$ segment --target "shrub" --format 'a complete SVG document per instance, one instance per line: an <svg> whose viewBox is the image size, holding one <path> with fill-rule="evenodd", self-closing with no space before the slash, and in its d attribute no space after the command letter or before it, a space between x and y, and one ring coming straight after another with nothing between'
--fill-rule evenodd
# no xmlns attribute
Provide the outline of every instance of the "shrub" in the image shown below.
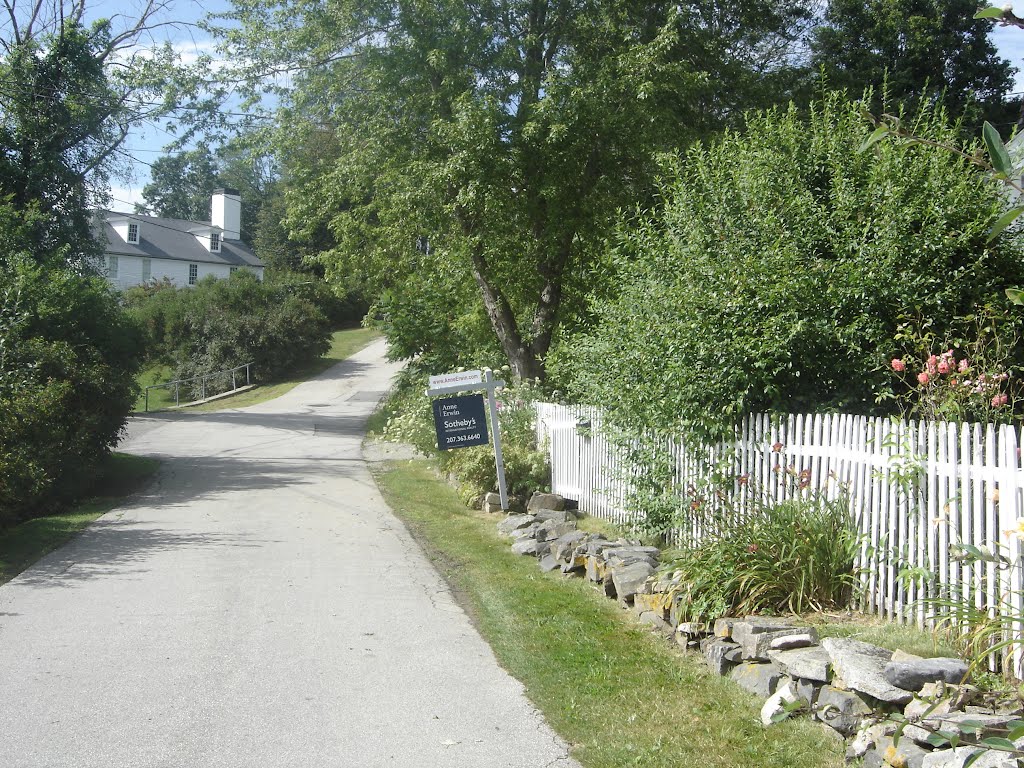
<svg viewBox="0 0 1024 768"><path fill-rule="evenodd" d="M263 283L247 271L238 271L227 280L207 278L191 288L166 287L136 292L129 297L133 314L150 335L152 356L157 360L175 366L177 378L190 378L239 366L249 362L254 362L254 378L258 381L271 381L319 358L329 349L331 328L328 319L311 298L312 288L289 283ZM214 382L226 390L231 382Z"/></svg>
<svg viewBox="0 0 1024 768"><path fill-rule="evenodd" d="M67 269L44 269L17 257L0 259L0 282L2 289L0 312L0 526L58 507L88 491L96 468L117 442L138 392L134 379L142 354L142 335L120 307L105 280L80 276Z"/></svg>
<svg viewBox="0 0 1024 768"><path fill-rule="evenodd" d="M942 148L887 141L864 153L857 151L871 131L857 105L833 94L804 115L795 109L752 115L744 133L729 133L716 144L696 146L671 172L663 188L664 209L621 236L615 257L620 287L617 297L596 303L597 330L569 341L557 357L559 377L570 382L578 399L610 408L619 421L665 428L704 426L720 434L745 412L767 410L798 412L832 409L861 413L886 412L893 385L888 361L915 352L897 340L901 319L912 313L939 338L969 336L970 317L978 306L1003 299L1002 290L1024 281L1020 236L1006 233L989 243L988 230L1006 205L997 187L964 160ZM930 140L957 144L957 134L933 111L918 116L914 133Z"/></svg>
<svg viewBox="0 0 1024 768"><path fill-rule="evenodd" d="M759 503L746 517L732 516L738 520L682 551L664 566L681 577L681 615L687 620L710 620L728 615L788 612L799 613L843 607L849 603L857 582L854 564L860 545L860 536L852 521L845 498L830 500L820 495L809 495L775 504Z"/></svg>

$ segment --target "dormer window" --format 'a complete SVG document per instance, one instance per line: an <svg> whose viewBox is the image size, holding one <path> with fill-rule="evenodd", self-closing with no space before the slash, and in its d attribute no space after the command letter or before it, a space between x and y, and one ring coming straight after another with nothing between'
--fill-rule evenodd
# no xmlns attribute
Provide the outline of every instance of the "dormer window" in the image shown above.
<svg viewBox="0 0 1024 768"><path fill-rule="evenodd" d="M127 236L126 241L131 244L139 244L139 225L136 223L128 223Z"/></svg>
<svg viewBox="0 0 1024 768"><path fill-rule="evenodd" d="M221 238L220 233L215 232L211 232L209 238L210 236L210 252L221 252Z"/></svg>

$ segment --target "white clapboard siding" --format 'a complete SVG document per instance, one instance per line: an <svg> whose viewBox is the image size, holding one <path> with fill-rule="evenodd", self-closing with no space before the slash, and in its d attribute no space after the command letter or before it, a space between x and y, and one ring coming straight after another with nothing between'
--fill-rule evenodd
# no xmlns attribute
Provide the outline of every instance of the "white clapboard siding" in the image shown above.
<svg viewBox="0 0 1024 768"><path fill-rule="evenodd" d="M683 504L691 504L691 490L703 500L702 515L692 517L669 537L675 543L692 542L736 522L724 513L727 508L742 516L755 492L777 502L802 492L799 485L834 498L845 491L864 540L858 564L863 587L862 608L894 620L925 625L937 610L922 600L939 596L934 582L903 579L904 569L928 569L953 596L991 614L997 611L1016 617L1024 616L1024 602L1020 539L1006 535L1024 514L1024 472L1021 468L1020 435L1016 426L903 421L838 414L772 416L754 413L738 425L734 444L695 450L679 439L664 446L676 464L672 480ZM629 508L631 470L603 428L600 412L594 408L537 404L537 437L550 451L553 491L578 501L582 511L626 525L641 513ZM969 563L955 557L958 543L1003 550L1017 566L1008 570L992 562ZM698 491L709 487L711 467L727 459L733 480L716 486L731 497L725 505ZM1023 667L1019 643L1007 661L1019 677ZM1017 637L1024 637L1024 625L1016 624Z"/></svg>

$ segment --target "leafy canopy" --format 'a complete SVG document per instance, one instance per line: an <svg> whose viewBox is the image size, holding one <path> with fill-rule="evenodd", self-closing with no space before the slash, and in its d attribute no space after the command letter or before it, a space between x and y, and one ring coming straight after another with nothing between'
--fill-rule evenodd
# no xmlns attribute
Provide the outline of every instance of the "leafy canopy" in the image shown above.
<svg viewBox="0 0 1024 768"><path fill-rule="evenodd" d="M356 274L382 302L377 311L400 356L422 355L435 362L460 358L464 363L499 349L519 377L544 376L546 355L558 327L582 321L584 293L603 277L602 240L614 227L619 208L651 199L655 155L722 127L755 98L763 99L776 52L804 11L801 3L634 3L623 0L483 0L428 3L342 0L331 4L242 0L228 16L234 24L223 30L230 57L254 83L285 71L293 76L280 117L279 143L288 172L290 221L299 230L327 225L338 244L322 258L330 277L346 283Z"/></svg>
<svg viewBox="0 0 1024 768"><path fill-rule="evenodd" d="M978 122L979 114L999 122L1017 117L1006 112L1004 103L1013 85L1011 64L1000 57L989 35L991 24L974 18L976 11L987 4L977 0L833 0L828 5L823 24L816 28L811 38L812 64L814 69L823 73L829 87L845 88L854 93L886 84L890 99L912 103L932 103L941 96L944 104L952 115Z"/></svg>
<svg viewBox="0 0 1024 768"><path fill-rule="evenodd" d="M801 412L832 409L863 413L877 411L876 397L892 389L888 360L904 355L897 338L901 324L910 319L937 338L969 337L976 307L1000 298L1003 289L1024 279L1020 238L1006 234L990 242L987 234L1006 204L996 187L964 159L939 146L882 141L867 152L857 152L870 133L859 106L835 94L813 105L806 119L793 109L752 116L745 133L730 132L719 142L695 147L664 184L665 210L623 235L617 253L621 291L614 299L597 302L598 328L573 340L559 355L561 367L583 400L610 406L624 423L661 425L670 431L686 424L728 429L742 413L766 410ZM940 115L925 109L913 127L916 135L945 145L957 139Z"/></svg>

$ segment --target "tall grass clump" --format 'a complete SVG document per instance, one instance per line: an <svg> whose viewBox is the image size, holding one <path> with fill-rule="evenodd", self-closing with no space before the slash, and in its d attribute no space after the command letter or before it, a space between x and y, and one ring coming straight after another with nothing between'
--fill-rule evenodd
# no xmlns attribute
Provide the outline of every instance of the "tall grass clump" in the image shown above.
<svg viewBox="0 0 1024 768"><path fill-rule="evenodd" d="M849 512L845 498L829 499L819 494L775 503L759 502L743 516L736 514L737 523L723 526L715 533L685 547L666 565L666 569L681 577L681 616L690 621L709 620L728 615L789 612L798 613L838 608L849 604L858 580L854 562L860 546L860 537Z"/></svg>

